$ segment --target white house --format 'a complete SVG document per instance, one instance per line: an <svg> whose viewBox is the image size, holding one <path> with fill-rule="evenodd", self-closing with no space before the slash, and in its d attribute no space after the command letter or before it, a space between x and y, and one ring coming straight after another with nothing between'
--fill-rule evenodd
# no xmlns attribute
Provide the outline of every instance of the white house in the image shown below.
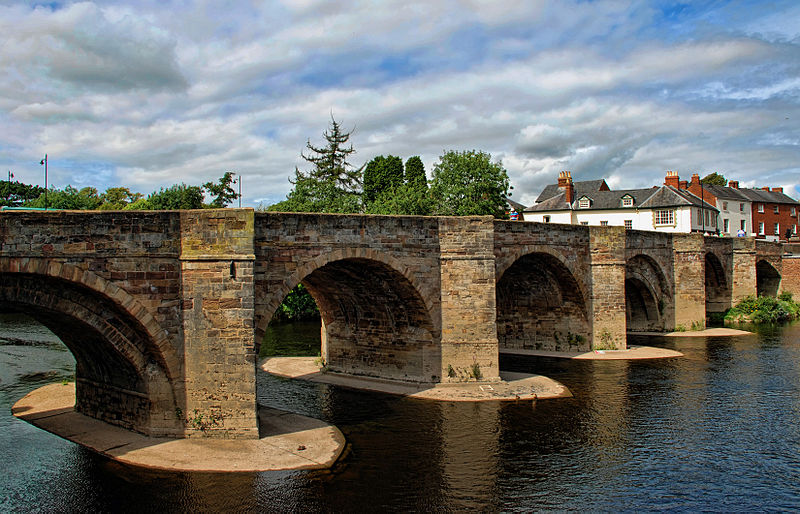
<svg viewBox="0 0 800 514"><path fill-rule="evenodd" d="M623 226L630 229L670 232L717 232L718 209L686 190L668 185L644 189L610 190L604 180L579 182L573 182L569 171L564 171L559 174L558 184L548 185L539 197L535 205L524 210L526 221L606 226Z"/></svg>

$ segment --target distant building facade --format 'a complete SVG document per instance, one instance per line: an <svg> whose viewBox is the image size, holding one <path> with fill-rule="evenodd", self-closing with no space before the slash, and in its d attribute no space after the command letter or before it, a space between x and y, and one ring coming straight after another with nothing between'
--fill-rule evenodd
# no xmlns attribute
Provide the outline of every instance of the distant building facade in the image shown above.
<svg viewBox="0 0 800 514"><path fill-rule="evenodd" d="M610 226L623 226L629 229L661 231L666 232L717 231L716 223L718 211L712 204L703 201L687 190L667 184L645 189L611 190L603 180L573 182L570 171L561 171L557 184L548 185L539 196L535 205L525 209L525 220L530 221L585 225ZM694 216L695 211L705 213L704 217Z"/></svg>

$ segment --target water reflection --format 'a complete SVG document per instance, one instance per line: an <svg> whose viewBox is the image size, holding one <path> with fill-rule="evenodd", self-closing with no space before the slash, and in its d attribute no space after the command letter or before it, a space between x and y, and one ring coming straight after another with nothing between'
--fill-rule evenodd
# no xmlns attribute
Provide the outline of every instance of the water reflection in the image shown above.
<svg viewBox="0 0 800 514"><path fill-rule="evenodd" d="M797 510L800 497L800 325L734 338L643 339L635 342L665 346L683 352L686 358L651 361L570 361L502 356L502 369L546 374L572 389L574 398L532 402L444 403L421 401L257 375L260 403L320 418L338 425L349 441L348 453L334 469L320 472L279 472L244 474L162 473L133 468L109 461L10 417L10 405L28 391L48 381L69 378L75 367L69 353L45 334L7 317L0 317L0 456L7 468L0 476L0 511L303 511L518 511L552 509L618 511L667 509L729 511Z"/></svg>

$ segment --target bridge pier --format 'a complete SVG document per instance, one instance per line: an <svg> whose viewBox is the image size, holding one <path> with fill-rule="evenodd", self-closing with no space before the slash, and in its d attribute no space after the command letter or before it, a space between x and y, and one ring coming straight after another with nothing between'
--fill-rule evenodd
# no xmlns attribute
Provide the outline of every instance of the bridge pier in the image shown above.
<svg viewBox="0 0 800 514"><path fill-rule="evenodd" d="M254 332L254 276L253 229L254 215L252 210L181 211L181 276L185 380L185 407L180 415L186 423L186 435L200 435L212 437L258 438L255 373Z"/></svg>
<svg viewBox="0 0 800 514"><path fill-rule="evenodd" d="M731 297L731 305L735 305L741 301L745 296L756 296L757 292L756 269L756 241L752 238L736 238L732 240L732 274Z"/></svg>
<svg viewBox="0 0 800 514"><path fill-rule="evenodd" d="M494 239L494 225L491 217L451 218L439 218L440 267L441 279L441 348L442 382L459 382L468 379L499 381L499 351L496 322Z"/></svg>
<svg viewBox="0 0 800 514"><path fill-rule="evenodd" d="M703 234L675 234L672 241L673 246L674 304L674 330L705 329L706 300L705 283L705 250Z"/></svg>
<svg viewBox="0 0 800 514"><path fill-rule="evenodd" d="M626 262L625 258L626 240L626 232L624 227L589 227L590 276L591 289L590 304L590 317L592 329L592 349L626 349L626 309L625 286Z"/></svg>

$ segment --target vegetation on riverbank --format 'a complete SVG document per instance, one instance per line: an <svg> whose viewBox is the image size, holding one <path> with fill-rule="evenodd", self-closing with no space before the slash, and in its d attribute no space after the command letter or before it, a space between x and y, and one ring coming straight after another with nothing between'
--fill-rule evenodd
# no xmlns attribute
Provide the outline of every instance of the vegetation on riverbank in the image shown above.
<svg viewBox="0 0 800 514"><path fill-rule="evenodd" d="M740 323L753 323L757 324L774 323L783 323L797 319L800 314L800 303L793 300L791 292L783 292L778 297L764 296L758 297L748 296L743 299L735 306L727 311L724 317L725 324Z"/></svg>

